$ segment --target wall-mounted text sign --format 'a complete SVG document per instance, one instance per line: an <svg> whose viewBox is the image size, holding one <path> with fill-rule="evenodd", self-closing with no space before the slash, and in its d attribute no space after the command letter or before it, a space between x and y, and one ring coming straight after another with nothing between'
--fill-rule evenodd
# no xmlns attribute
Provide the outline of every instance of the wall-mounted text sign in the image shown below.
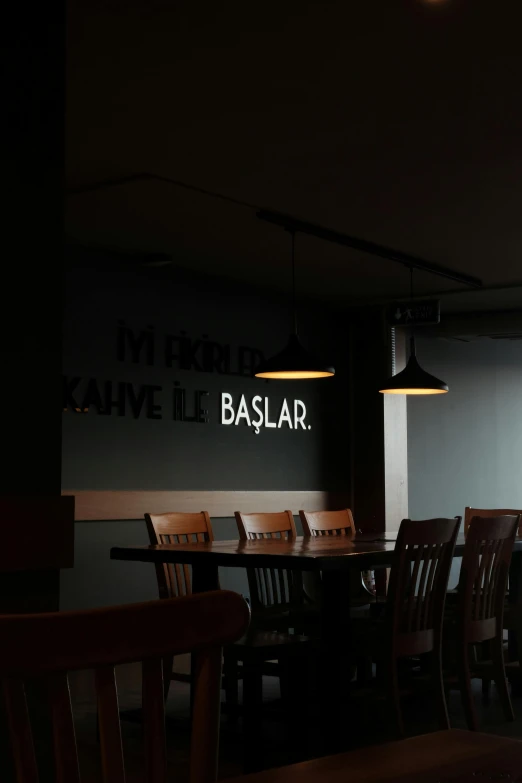
<svg viewBox="0 0 522 783"><path fill-rule="evenodd" d="M98 379L94 377L63 376L63 411L83 414L94 413L98 415L123 417L129 414L135 419L144 418L155 420L167 419L178 422L207 423L212 421L212 396L209 391L201 389L187 390L174 380L166 387L150 383L137 384L129 382ZM201 340L191 340L183 331L178 335L166 334L162 341L155 335L153 326L136 333L119 320L117 330L116 353L118 361L152 366L156 364L159 350L163 350L161 362L165 367L198 372L216 372L220 374L250 376L254 367L263 357L259 350L241 346L234 352L229 345L221 345L207 339L207 335ZM229 392L221 392L219 424L251 427L257 435L262 428L282 428L310 430L312 426L305 424L306 406L301 400L278 401L257 395L252 396L248 403L244 393L236 401ZM214 421L218 416L217 406L214 402Z"/></svg>
<svg viewBox="0 0 522 783"><path fill-rule="evenodd" d="M212 395L206 390L188 391L175 382L169 398L167 389L158 385L105 381L100 382L95 378L63 377L63 412L69 412L123 417L130 413L135 419L144 418L156 420L167 419L174 421L198 423L208 423L212 421L211 410ZM297 399L276 401L272 398L255 395L248 400L243 393L236 400L231 393L221 392L220 397L220 425L246 425L259 435L261 428L275 429L310 430L312 425L306 424L307 409L304 402Z"/></svg>
<svg viewBox="0 0 522 783"><path fill-rule="evenodd" d="M311 426L305 424L306 412L306 405L300 400L294 400L290 404L292 413L286 397L277 408L277 413L273 413L274 408L270 409L270 398L254 395L248 404L244 393L240 398L236 406L231 393L221 393L221 423L225 425L238 425L244 422L248 426L254 428L255 433L259 434L261 427L272 428L281 428L284 424L290 429L296 429L310 430Z"/></svg>

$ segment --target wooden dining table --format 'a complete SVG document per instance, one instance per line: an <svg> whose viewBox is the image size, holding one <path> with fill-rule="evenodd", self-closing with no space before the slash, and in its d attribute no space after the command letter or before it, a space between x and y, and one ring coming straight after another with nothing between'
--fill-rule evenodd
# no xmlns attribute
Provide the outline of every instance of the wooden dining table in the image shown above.
<svg viewBox="0 0 522 783"><path fill-rule="evenodd" d="M175 563L190 564L192 568L192 588L194 592L219 589L218 567L237 568L258 568L321 572L323 593L321 620L323 639L334 647L348 644L350 629L346 609L347 603L350 599L350 572L353 568L359 571L391 566L394 555L396 535L373 535L302 537L290 540L283 539L231 540L205 542L123 547L111 548L111 559L146 562L156 564Z"/></svg>
<svg viewBox="0 0 522 783"><path fill-rule="evenodd" d="M323 688L328 698L327 708L330 727L330 747L332 751L339 749L339 730L343 707L339 694L343 692L343 681L347 668L343 663L343 653L350 649L351 633L350 613L346 610L350 600L351 572L391 567L393 563L397 532L378 534L358 534L354 537L338 536L298 537L292 540L280 539L230 540L195 543L113 547L110 554L112 559L157 564L173 563L188 564L192 566L192 590L198 592L219 589L218 567L237 568L271 568L321 572L322 586L321 619L321 640L328 662L324 672L325 679ZM522 538L517 538L515 544L510 589L514 589L518 582L522 557ZM464 534L460 534L456 542L455 557L462 556L465 544Z"/></svg>
<svg viewBox="0 0 522 783"><path fill-rule="evenodd" d="M155 564L173 563L190 564L192 568L193 591L198 592L219 588L218 567L239 568L271 568L304 571L318 571L322 573L325 611L334 607L336 616L348 597L349 581L345 575L352 569L360 571L392 566L397 532L369 535L300 537L291 540L283 539L233 540L192 543L115 547L111 548L111 558L117 560L147 562ZM522 538L517 538L514 547L514 560L518 567L522 553ZM460 534L456 540L455 557L463 555L465 540L464 535Z"/></svg>

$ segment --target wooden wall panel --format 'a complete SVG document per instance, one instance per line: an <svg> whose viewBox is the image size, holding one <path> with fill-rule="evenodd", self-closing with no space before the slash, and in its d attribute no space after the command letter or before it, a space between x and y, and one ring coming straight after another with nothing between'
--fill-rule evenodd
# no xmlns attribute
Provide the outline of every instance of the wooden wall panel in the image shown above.
<svg viewBox="0 0 522 783"><path fill-rule="evenodd" d="M349 506L349 493L316 491L129 491L63 490L61 495L75 495L75 521L101 521L142 519L145 513L161 513L170 511L187 512L208 511L211 517L233 517L235 511L252 512L269 512L289 509L296 515L299 509L312 510L337 509Z"/></svg>

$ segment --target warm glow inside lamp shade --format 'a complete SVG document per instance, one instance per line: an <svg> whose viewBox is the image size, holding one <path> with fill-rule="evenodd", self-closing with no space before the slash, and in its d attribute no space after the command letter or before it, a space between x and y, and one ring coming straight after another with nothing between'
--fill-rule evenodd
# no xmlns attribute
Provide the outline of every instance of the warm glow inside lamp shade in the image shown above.
<svg viewBox="0 0 522 783"><path fill-rule="evenodd" d="M448 389L404 388L398 388L396 389L383 389L378 391L383 394L395 394L418 395L425 395L444 394L448 393Z"/></svg>
<svg viewBox="0 0 522 783"><path fill-rule="evenodd" d="M306 379L320 378L333 376L334 372L306 370L283 370L279 371L271 371L256 373L256 377L270 379L285 379L289 380Z"/></svg>

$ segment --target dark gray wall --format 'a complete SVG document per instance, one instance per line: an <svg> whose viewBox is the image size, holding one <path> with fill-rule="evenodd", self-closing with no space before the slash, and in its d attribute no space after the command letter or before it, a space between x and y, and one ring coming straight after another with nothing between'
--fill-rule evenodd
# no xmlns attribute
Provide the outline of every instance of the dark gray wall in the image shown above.
<svg viewBox="0 0 522 783"><path fill-rule="evenodd" d="M423 368L448 382L450 390L447 395L428 397L410 397L408 401L409 500L411 517L415 518L463 515L465 506L489 508L498 507L522 508L522 472L520 456L522 452L522 341L483 339L469 343L449 340L418 340L418 358Z"/></svg>
<svg viewBox="0 0 522 783"><path fill-rule="evenodd" d="M163 346L165 335L185 333L188 337L230 346L233 369L241 346L251 346L270 356L285 344L289 330L288 300L263 291L240 288L227 280L197 277L180 269L146 271L136 263L77 249L69 250L64 341L64 375L82 379L72 392L80 408L89 378L95 378L103 396L105 381L113 381L113 398L117 397L117 382L133 383L136 395L143 383L161 386L154 399L162 405L161 420L148 419L144 408L136 419L128 406L123 417L114 406L110 415L101 415L93 403L87 413L63 412L63 461L62 484L64 489L203 490L347 490L349 482L347 347L343 324L328 310L306 302L300 312L300 333L309 348L330 358L338 370L334 379L302 382L262 381L251 377L165 367ZM146 531L142 521L116 522L77 522L76 527L76 566L62 576L62 608L75 608L154 598L156 591L153 568L142 564L119 564L108 559L110 546L147 543ZM249 403L255 394L269 398L272 419L286 397L292 411L293 399L303 400L307 410L306 423L311 429L261 429L258 435L245 422L233 427L220 424L220 393L231 392L236 407L243 393ZM148 365L144 352L135 364L127 347L125 360L118 360L117 343L121 321L136 333L152 328L155 338L154 363ZM188 391L190 414L194 389L209 391L202 404L208 409L208 424L172 420L172 396L176 382ZM232 571L222 574L222 585L247 593L245 574ZM217 539L238 536L232 519L213 520ZM201 365L202 347L196 354Z"/></svg>

